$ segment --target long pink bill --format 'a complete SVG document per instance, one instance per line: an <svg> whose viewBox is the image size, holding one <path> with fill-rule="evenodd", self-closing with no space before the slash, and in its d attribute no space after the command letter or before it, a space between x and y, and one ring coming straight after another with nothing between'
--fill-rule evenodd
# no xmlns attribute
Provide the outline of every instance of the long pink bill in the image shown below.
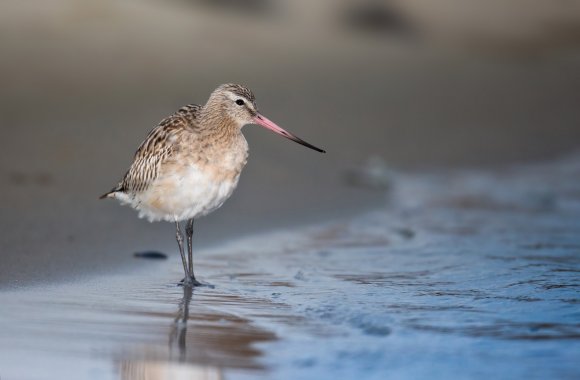
<svg viewBox="0 0 580 380"><path fill-rule="evenodd" d="M310 144L307 142L292 134L283 129L267 118L260 114L256 114L258 115L253 118L255 123L268 129L293 141L319 152L326 153L325 150L323 150Z"/></svg>

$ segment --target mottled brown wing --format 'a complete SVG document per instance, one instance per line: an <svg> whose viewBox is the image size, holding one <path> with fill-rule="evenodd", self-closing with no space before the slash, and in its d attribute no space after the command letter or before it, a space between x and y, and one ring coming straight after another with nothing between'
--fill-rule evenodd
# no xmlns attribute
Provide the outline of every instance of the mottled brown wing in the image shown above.
<svg viewBox="0 0 580 380"><path fill-rule="evenodd" d="M190 133L196 129L196 119L200 106L196 105L188 105L178 110L177 112L161 121L158 126L151 131L136 151L133 162L123 179L118 185L109 192L99 198L105 198L116 192L123 192L129 194L145 191L158 176L161 167L163 163L170 159L173 154L176 150L181 139L179 134L188 132Z"/></svg>
<svg viewBox="0 0 580 380"><path fill-rule="evenodd" d="M179 141L179 133L188 127L186 122L181 116L170 116L162 121L159 126L152 130L138 149L136 153L132 164L121 183L122 187L122 191L130 193L138 193L146 190L149 186L158 176L162 164L170 158L174 152Z"/></svg>

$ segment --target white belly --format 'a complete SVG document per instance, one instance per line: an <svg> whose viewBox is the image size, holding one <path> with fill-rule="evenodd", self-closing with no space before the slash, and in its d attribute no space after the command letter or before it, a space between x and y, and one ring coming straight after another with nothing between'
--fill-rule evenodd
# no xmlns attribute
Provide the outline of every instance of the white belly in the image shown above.
<svg viewBox="0 0 580 380"><path fill-rule="evenodd" d="M145 218L151 221L163 220L172 222L181 221L206 215L218 208L229 198L236 187L239 179L239 173L226 179L218 178L210 172L202 170L196 166L189 166L183 170L175 171L161 175L146 191L130 196L123 194L117 197L121 202L128 203L139 212L139 217Z"/></svg>

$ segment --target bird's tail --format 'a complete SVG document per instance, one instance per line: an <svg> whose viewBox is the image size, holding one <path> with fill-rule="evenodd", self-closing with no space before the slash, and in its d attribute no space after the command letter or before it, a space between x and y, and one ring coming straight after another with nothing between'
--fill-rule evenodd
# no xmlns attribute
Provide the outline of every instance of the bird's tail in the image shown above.
<svg viewBox="0 0 580 380"><path fill-rule="evenodd" d="M100 196L99 199L112 198L116 197L115 196L115 193L122 191L123 191L123 188L121 184L118 185L108 192Z"/></svg>
<svg viewBox="0 0 580 380"><path fill-rule="evenodd" d="M99 197L98 199L113 198L114 196L115 191L110 191L100 196Z"/></svg>

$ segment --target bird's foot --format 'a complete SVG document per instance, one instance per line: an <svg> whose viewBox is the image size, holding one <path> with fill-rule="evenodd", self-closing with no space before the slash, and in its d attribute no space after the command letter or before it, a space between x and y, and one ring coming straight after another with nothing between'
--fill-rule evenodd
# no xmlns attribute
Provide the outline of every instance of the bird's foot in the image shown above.
<svg viewBox="0 0 580 380"><path fill-rule="evenodd" d="M193 287L208 287L212 289L216 287L213 285L200 282L193 277L186 277L181 280L178 284L178 286Z"/></svg>

